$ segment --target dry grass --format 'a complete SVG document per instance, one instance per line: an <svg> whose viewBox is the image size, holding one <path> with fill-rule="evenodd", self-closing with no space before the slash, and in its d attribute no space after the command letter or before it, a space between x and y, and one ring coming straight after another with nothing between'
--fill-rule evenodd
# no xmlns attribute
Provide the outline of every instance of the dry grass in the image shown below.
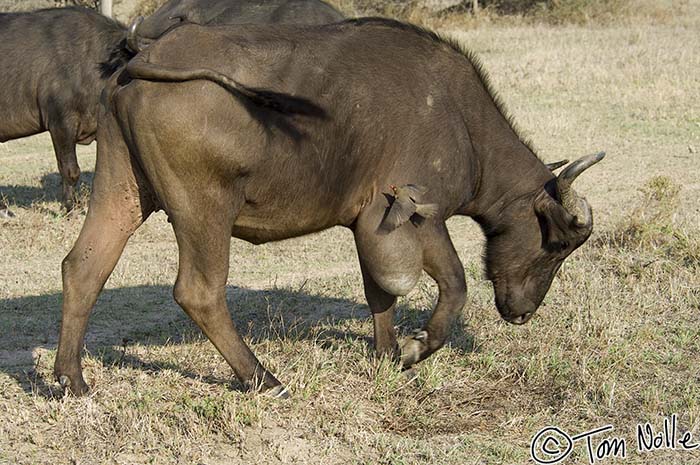
<svg viewBox="0 0 700 465"><path fill-rule="evenodd" d="M167 0L139 0L136 4L135 9L131 13L131 18L135 18L139 16L147 16L151 14L163 4Z"/></svg>
<svg viewBox="0 0 700 465"><path fill-rule="evenodd" d="M25 464L64 463L179 463L236 464L240 463L527 464L530 438L543 426L557 425L573 434L610 423L628 442L628 459L603 463L648 464L700 464L697 452L659 451L640 456L634 449L636 422L649 421L660 427L664 415L679 414L679 429L700 433L700 265L697 258L700 218L700 112L700 37L686 18L678 24L594 26L481 28L453 34L479 53L515 117L548 161L604 149L609 157L576 182L594 208L596 224L593 238L566 262L537 316L525 327L512 327L498 320L490 284L482 279L479 229L468 219L451 219L449 227L466 270L471 296L449 346L421 365L411 383L386 362L373 359L367 339L372 332L350 233L339 229L304 238L256 247L233 240L229 295L233 317L263 361L290 386L294 396L287 402L241 393L226 363L173 302L170 290L178 267L171 227L157 214L136 233L109 281L90 322L84 367L92 392L87 398L61 398L51 378L61 300L60 263L78 234L83 216L63 217L57 200L58 184L49 139L46 135L0 145L0 190L18 217L0 224L0 463ZM404 335L421 324L435 300L435 287L427 279L401 305L398 325ZM80 149L80 165L88 172L95 161L92 147ZM568 463L586 463L585 449L578 443Z"/></svg>
<svg viewBox="0 0 700 465"><path fill-rule="evenodd" d="M349 17L362 16L383 16L395 18L431 27L468 29L495 25L507 27L538 24L557 25L575 24L584 25L676 24L685 23L698 24L697 10L700 6L696 0L496 0L479 0L480 8L475 12L472 8L472 0L463 0L461 4L439 11L428 7L436 2L429 0L327 0Z"/></svg>
<svg viewBox="0 0 700 465"><path fill-rule="evenodd" d="M5 12L11 12L28 11L45 8L51 8L56 6L56 2L52 0L0 0L0 11Z"/></svg>

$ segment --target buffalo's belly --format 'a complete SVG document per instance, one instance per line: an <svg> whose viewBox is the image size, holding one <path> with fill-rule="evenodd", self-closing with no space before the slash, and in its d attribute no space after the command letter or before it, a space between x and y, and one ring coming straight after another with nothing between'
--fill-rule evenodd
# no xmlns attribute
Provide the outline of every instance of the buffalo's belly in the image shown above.
<svg viewBox="0 0 700 465"><path fill-rule="evenodd" d="M232 229L232 236L242 239L255 244L277 241L312 233L332 227L340 223L333 211L315 206L308 205L304 206L298 205L269 205L265 207L246 205L238 216Z"/></svg>
<svg viewBox="0 0 700 465"><path fill-rule="evenodd" d="M46 130L40 120L38 112L29 111L26 107L10 105L6 105L0 114L0 142L3 142L28 136L40 133Z"/></svg>

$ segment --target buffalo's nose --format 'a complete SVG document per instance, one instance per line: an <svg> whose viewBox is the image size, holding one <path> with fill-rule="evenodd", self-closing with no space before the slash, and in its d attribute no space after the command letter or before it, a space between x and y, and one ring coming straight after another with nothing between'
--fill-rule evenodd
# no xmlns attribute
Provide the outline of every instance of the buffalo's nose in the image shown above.
<svg viewBox="0 0 700 465"><path fill-rule="evenodd" d="M527 312L523 314L516 317L508 318L506 319L509 323L517 325L521 325L527 323L534 314L534 311L530 311L532 312Z"/></svg>

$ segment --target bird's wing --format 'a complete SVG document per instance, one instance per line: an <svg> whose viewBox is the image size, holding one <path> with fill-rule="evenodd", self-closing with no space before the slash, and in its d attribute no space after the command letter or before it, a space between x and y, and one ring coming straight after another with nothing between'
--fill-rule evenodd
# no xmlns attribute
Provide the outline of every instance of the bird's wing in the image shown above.
<svg viewBox="0 0 700 465"><path fill-rule="evenodd" d="M396 197L381 225L380 225L385 231L390 232L397 228L409 220L412 215L416 212L416 205L409 199L402 197Z"/></svg>
<svg viewBox="0 0 700 465"><path fill-rule="evenodd" d="M428 188L424 186L420 185L412 184L407 184L401 187L404 192L408 195L415 200L420 200L420 197L424 195L428 192Z"/></svg>

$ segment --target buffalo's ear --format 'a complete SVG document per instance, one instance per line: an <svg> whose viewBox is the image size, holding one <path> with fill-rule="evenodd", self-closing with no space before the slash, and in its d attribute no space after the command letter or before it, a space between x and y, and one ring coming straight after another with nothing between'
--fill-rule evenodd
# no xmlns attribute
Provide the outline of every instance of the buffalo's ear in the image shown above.
<svg viewBox="0 0 700 465"><path fill-rule="evenodd" d="M576 218L567 211L558 200L556 200L545 188L535 197L534 206L542 231L543 248L550 251L561 251L569 248L570 242L578 242L574 236L577 236L580 228L577 225Z"/></svg>

